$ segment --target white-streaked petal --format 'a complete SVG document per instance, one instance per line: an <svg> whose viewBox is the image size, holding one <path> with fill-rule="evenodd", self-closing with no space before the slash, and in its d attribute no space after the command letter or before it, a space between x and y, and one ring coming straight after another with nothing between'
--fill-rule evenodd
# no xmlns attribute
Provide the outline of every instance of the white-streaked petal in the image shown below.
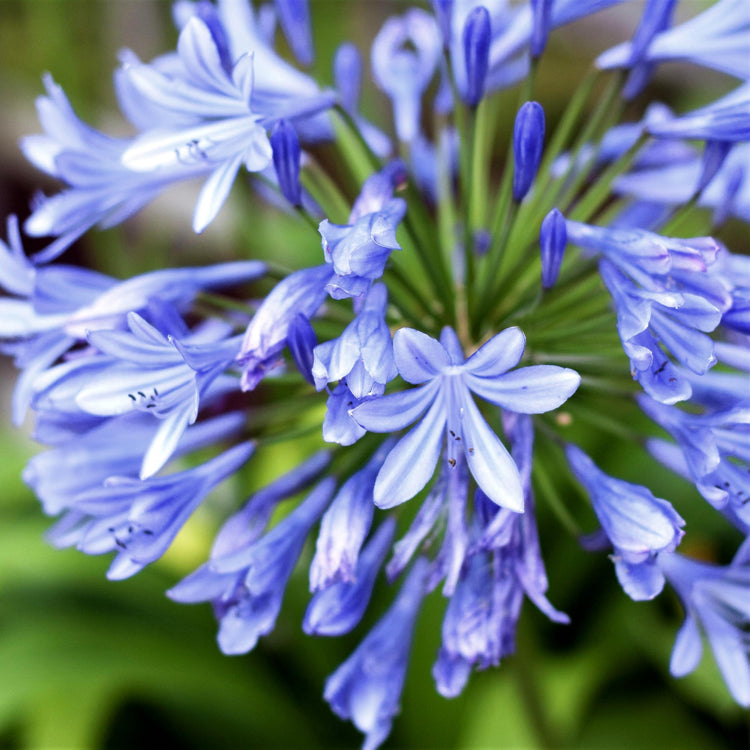
<svg viewBox="0 0 750 750"><path fill-rule="evenodd" d="M364 402L351 411L351 415L356 422L369 431L374 432L391 432L402 429L416 420L427 408L434 397L438 387L438 382L421 387L391 394Z"/></svg>
<svg viewBox="0 0 750 750"><path fill-rule="evenodd" d="M524 512L524 494L518 469L511 456L500 440L490 428L465 387L460 387L460 413L464 451L470 471L479 486L489 499L501 506L516 512Z"/></svg>
<svg viewBox="0 0 750 750"><path fill-rule="evenodd" d="M408 328L402 328L395 333L393 340L395 363L402 378L411 384L420 384L433 378L445 369L452 365L448 354L442 345L435 339L417 330Z"/></svg>
<svg viewBox="0 0 750 750"><path fill-rule="evenodd" d="M242 157L238 156L233 159L227 161L214 171L202 187L195 207L193 219L193 230L199 234L213 221L226 200L242 161Z"/></svg>
<svg viewBox="0 0 750 750"><path fill-rule="evenodd" d="M144 480L156 474L167 462L172 455L194 414L193 404L187 404L186 406L169 414L161 423L150 444L143 460L139 477Z"/></svg>
<svg viewBox="0 0 750 750"><path fill-rule="evenodd" d="M378 475L374 489L374 503L381 508L391 508L413 497L425 486L432 476L440 455L446 418L444 397L439 393L430 409L420 423L396 444L387 457Z"/></svg>
<svg viewBox="0 0 750 750"><path fill-rule="evenodd" d="M465 370L479 377L497 377L518 364L525 348L525 336L519 328L513 327L504 330L488 341L465 362Z"/></svg>
<svg viewBox="0 0 750 750"><path fill-rule="evenodd" d="M567 400L577 389L580 383L580 375L572 369L549 365L536 365L513 371L493 380L477 377L469 372L465 377L465 382L471 390L484 399L503 408L514 412L531 414L542 413L555 409Z"/></svg>

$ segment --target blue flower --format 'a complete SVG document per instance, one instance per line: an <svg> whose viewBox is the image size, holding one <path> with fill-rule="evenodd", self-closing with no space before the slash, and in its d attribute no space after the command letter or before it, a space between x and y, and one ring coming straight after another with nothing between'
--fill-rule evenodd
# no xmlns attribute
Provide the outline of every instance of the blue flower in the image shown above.
<svg viewBox="0 0 750 750"><path fill-rule="evenodd" d="M729 94L702 108L672 119L653 124L648 128L649 133L660 138L676 138L727 142L744 141L750 140L750 83L746 83Z"/></svg>
<svg viewBox="0 0 750 750"><path fill-rule="evenodd" d="M101 487L89 489L77 495L65 514L48 535L53 544L63 547L76 544L80 550L88 554L101 554L113 551L117 554L107 574L110 579L117 580L130 577L163 555L186 521L212 489L238 470L250 457L254 451L253 443L242 443L198 467L163 477L141 480L130 477L110 477Z"/></svg>
<svg viewBox="0 0 750 750"><path fill-rule="evenodd" d="M438 691L446 697L455 697L462 691L472 668L483 669L500 663L501 659L514 651L516 629L524 596L528 596L539 609L555 622L569 623L568 617L554 608L545 596L548 584L540 549L534 514L534 501L531 486L533 428L529 416L505 412L504 425L511 438L514 459L518 465L524 490L526 509L524 514L517 514L503 508L498 509L480 490L476 492L473 541L461 578L447 606L442 629L442 645L432 672Z"/></svg>
<svg viewBox="0 0 750 750"><path fill-rule="evenodd" d="M476 107L482 99L489 60L489 50L491 39L491 25L489 13L485 7L477 6L468 15L463 31L464 60L467 77L467 89L464 95L466 103L472 107Z"/></svg>
<svg viewBox="0 0 750 750"><path fill-rule="evenodd" d="M513 184L513 199L517 202L522 201L532 184L537 172L542 157L545 128L545 118L543 108L536 102L526 102L519 110L516 117L513 136L514 165Z"/></svg>
<svg viewBox="0 0 750 750"><path fill-rule="evenodd" d="M34 456L23 470L22 478L38 496L46 513L55 515L74 505L77 497L87 491L99 488L112 476L135 478L139 476L145 451L152 441L160 423L145 413L133 413L107 420L78 436L61 441L52 449ZM184 431L172 456L176 457L224 441L240 432L246 420L241 412L231 412L198 423Z"/></svg>
<svg viewBox="0 0 750 750"><path fill-rule="evenodd" d="M651 599L661 592L664 584L664 578L659 567L657 557L664 553L673 552L682 538L684 522L667 501L655 497L647 488L610 477L599 469L585 453L573 445L567 445L566 452L569 465L578 480L586 489L590 496L594 510L606 535L614 549L613 559L619 581L627 594L635 600Z"/></svg>
<svg viewBox="0 0 750 750"><path fill-rule="evenodd" d="M335 713L343 719L350 719L359 730L366 735L363 750L375 750L389 735L393 718L399 710L399 702L404 682L414 627L424 593L424 581L427 565L425 559L418 559L403 584L395 601L349 658L326 681L324 696Z"/></svg>
<svg viewBox="0 0 750 750"><path fill-rule="evenodd" d="M405 203L399 197L383 201L380 207L358 216L348 225L332 225L327 219L321 222L319 229L326 263L331 264L335 275L328 283L327 292L335 299L361 296L368 291L373 281L382 276L391 252L401 249L396 239L396 228L403 218L406 210Z"/></svg>
<svg viewBox="0 0 750 750"><path fill-rule="evenodd" d="M677 554L664 555L659 558L659 567L682 601L686 614L686 619L677 636L669 669L675 677L681 677L696 669L702 655L700 628L705 632L723 678L735 700L744 707L750 707L750 647L747 636L747 630L750 623L750 567L748 563L748 544L739 550L730 566L719 566L698 562Z"/></svg>
<svg viewBox="0 0 750 750"><path fill-rule="evenodd" d="M265 376L267 371L279 365L281 361L280 355L286 344L290 327L299 314L308 319L314 315L327 296L326 285L334 274L326 264L297 271L278 283L263 301L247 327L237 359L243 370L241 385L244 390L253 390Z"/></svg>
<svg viewBox="0 0 750 750"><path fill-rule="evenodd" d="M394 518L388 518L381 525L364 547L358 557L351 580L341 580L328 586L314 595L307 609L303 624L304 631L310 635L336 636L350 632L360 621L365 612L378 574L388 550L394 534L395 522Z"/></svg>
<svg viewBox="0 0 750 750"><path fill-rule="evenodd" d="M552 366L538 365L508 373L521 359L526 340L518 328L507 329L494 337L465 361L452 329L444 329L440 342L416 330L403 328L394 335L394 357L399 374L406 381L423 387L389 395L366 402L351 411L355 420L369 431L390 432L402 429L426 413L419 425L399 441L386 458L375 485L375 504L383 508L392 507L413 497L431 478L439 458L445 436L448 462L455 461L456 453L463 453L472 474L481 488L494 502L519 512L523 510L523 493L515 464L505 448L486 422L471 397L470 392L503 408L522 413L542 413L557 408L573 394L581 379L573 370Z"/></svg>
<svg viewBox="0 0 750 750"><path fill-rule="evenodd" d="M272 631L280 610L287 582L294 568L310 529L329 503L336 482L330 477L319 484L297 508L258 540L246 534L236 537L234 525L207 564L170 590L169 596L177 601L188 602L213 601L219 624L218 643L223 653L231 655L246 653L255 647L258 638ZM277 502L278 493L263 498L272 497ZM267 507L264 502L264 519ZM290 494L284 488L283 495Z"/></svg>
<svg viewBox="0 0 750 750"><path fill-rule="evenodd" d="M370 530L373 517L373 489L376 475L382 464L385 454L382 446L363 469L353 474L342 486L323 517L316 544L316 552L310 567L310 588L312 592L325 589L337 582L352 583L356 580L355 570L360 550Z"/></svg>
<svg viewBox="0 0 750 750"><path fill-rule="evenodd" d="M419 124L422 94L427 87L435 71L440 51L439 30L433 18L422 9L412 8L402 16L389 18L378 33L372 45L371 56L372 71L376 83L392 100L396 133L399 140L409 142L415 138L419 130Z"/></svg>
<svg viewBox="0 0 750 750"><path fill-rule="evenodd" d="M643 61L656 64L676 60L689 62L711 68L747 80L750 76L750 62L746 54L750 37L750 16L745 0L721 0L706 10L682 24L656 34L642 57ZM627 66L633 54L633 43L627 42L616 46L601 55L595 62L598 67L604 69Z"/></svg>
<svg viewBox="0 0 750 750"><path fill-rule="evenodd" d="M273 0L285 35L296 58L304 65L312 64L314 57L308 0Z"/></svg>
<svg viewBox="0 0 750 750"><path fill-rule="evenodd" d="M387 301L387 288L381 284L376 284L369 292L358 315L347 327L339 338L318 345L314 350L314 360L311 371L319 391L329 382L344 380L351 393L358 399L382 395L386 384L396 376L397 372L393 357L393 349L390 331L384 319Z"/></svg>

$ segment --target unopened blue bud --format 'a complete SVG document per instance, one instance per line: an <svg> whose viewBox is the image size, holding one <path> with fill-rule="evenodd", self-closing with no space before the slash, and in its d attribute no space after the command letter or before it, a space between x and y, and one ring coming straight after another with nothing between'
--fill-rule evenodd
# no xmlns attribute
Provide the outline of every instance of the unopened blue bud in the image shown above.
<svg viewBox="0 0 750 750"><path fill-rule="evenodd" d="M491 25L489 13L485 7L479 6L471 11L467 18L463 32L463 44L467 83L464 99L469 106L476 107L480 101L483 95L489 60L489 50L491 39Z"/></svg>
<svg viewBox="0 0 750 750"><path fill-rule="evenodd" d="M554 208L547 215L542 223L540 233L540 241L542 272L542 288L549 289L556 283L567 242L567 231L564 217L558 209Z"/></svg>
<svg viewBox="0 0 750 750"><path fill-rule="evenodd" d="M515 121L513 140L514 162L513 189L513 197L515 202L520 202L526 195L536 175L542 156L545 128L545 121L544 110L538 102L527 102L520 108Z"/></svg>
<svg viewBox="0 0 750 750"><path fill-rule="evenodd" d="M303 65L308 65L312 64L314 57L309 7L308 0L275 0L275 7L285 36L297 60Z"/></svg>
<svg viewBox="0 0 750 750"><path fill-rule="evenodd" d="M314 358L313 351L317 344L317 338L315 332L306 316L298 313L290 324L287 339L288 348L299 371L308 382L314 385L315 381L312 374L312 369Z"/></svg>
<svg viewBox="0 0 750 750"><path fill-rule="evenodd" d="M282 193L292 205L297 206L301 205L301 189L299 180L300 166L300 149L298 137L292 124L286 120L281 119L274 126L270 138L274 166Z"/></svg>
<svg viewBox="0 0 750 750"><path fill-rule="evenodd" d="M335 86L339 93L342 105L345 110L352 112L356 110L359 97L362 74L362 60L359 50L353 43L345 42L339 46L335 54L333 68Z"/></svg>
<svg viewBox="0 0 750 750"><path fill-rule="evenodd" d="M454 0L432 0L433 7L443 38L444 45L448 46L451 42L452 36L451 27L452 29L452 19Z"/></svg>
<svg viewBox="0 0 750 750"><path fill-rule="evenodd" d="M552 0L531 0L532 20L532 29L530 43L530 50L532 58L539 58L545 49L550 28L550 24Z"/></svg>

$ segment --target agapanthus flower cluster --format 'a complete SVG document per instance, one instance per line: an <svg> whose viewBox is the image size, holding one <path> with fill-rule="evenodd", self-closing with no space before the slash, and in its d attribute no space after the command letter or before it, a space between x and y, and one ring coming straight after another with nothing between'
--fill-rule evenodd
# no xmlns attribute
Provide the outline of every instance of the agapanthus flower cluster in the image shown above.
<svg viewBox="0 0 750 750"><path fill-rule="evenodd" d="M236 508L218 532L208 560L167 592L178 603L211 602L218 622L218 645L225 654L247 653L275 627L288 581L302 562L309 565L310 602L301 628L312 637L359 632L360 644L326 682L324 696L336 714L355 723L371 750L385 741L397 713L422 600L428 595L445 600L442 642L432 671L438 692L449 698L460 694L472 673L510 658L525 597L557 624L570 619L551 604L536 517L551 511L544 495L559 480L533 453L541 445L568 467L565 482L590 497L588 527L579 529L582 548L609 552L622 590L634 600L651 600L669 585L683 603L686 617L672 654L672 673L679 677L697 666L705 633L733 698L750 707L750 572L747 539L750 517L750 258L729 250L716 235L729 217L750 221L750 3L726 0L675 26L676 1L647 0L631 39L603 52L557 122L535 98L535 82L556 29L624 0L440 1L387 18L365 51L341 39L328 88L303 71L314 59L315 14L304 0L257 8L247 0L177 0L172 13L179 33L175 50L148 62L125 50L114 78L119 104L135 133L115 139L83 123L50 75L37 102L43 133L24 138L20 147L34 165L63 183L60 193L36 199L22 231L49 240L42 252L27 258L17 218L8 218L7 244L0 242L0 341L21 371L12 402L17 424L33 411L35 438L49 449L31 459L23 475L55 522L49 541L91 554L115 553L108 577L126 579L160 558L215 487L235 474ZM259 194L309 232L296 269L246 258L253 248L238 248L236 262L154 271L122 280L56 260L86 231L119 224L180 181L202 178L191 226L200 234L216 218L239 175L248 173ZM691 506L677 508L633 477L609 475L602 445L641 451L684 479L736 529L739 550L728 566L693 559L677 550L691 534ZM676 112L649 98L649 80L664 60L721 70L736 81L731 93L692 111ZM267 446L315 434L320 446L265 487L251 478ZM392 603L367 633L360 626L374 589L391 587ZM493 117L493 96L517 92L515 126L506 133ZM376 124L364 119L358 105L376 87L392 107ZM604 392L614 417L596 418L595 398ZM295 61L276 52L281 33ZM336 182L341 169L358 189ZM337 156L330 170L320 145Z"/></svg>

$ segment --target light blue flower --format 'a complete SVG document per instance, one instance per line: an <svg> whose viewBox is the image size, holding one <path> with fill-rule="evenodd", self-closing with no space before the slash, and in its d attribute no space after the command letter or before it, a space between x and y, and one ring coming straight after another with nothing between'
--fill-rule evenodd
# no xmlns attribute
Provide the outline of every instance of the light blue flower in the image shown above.
<svg viewBox="0 0 750 750"><path fill-rule="evenodd" d="M376 284L370 290L359 313L347 327L339 338L322 343L315 348L312 373L317 389L321 390L330 382L344 379L351 393L358 399L382 395L386 384L396 376L397 372L393 357L393 349L390 331L385 319L387 300L387 288L382 284Z"/></svg>
<svg viewBox="0 0 750 750"><path fill-rule="evenodd" d="M403 428L425 414L419 425L399 441L389 454L378 476L375 487L375 504L384 508L392 507L413 497L431 478L446 438L446 460L450 463L457 453L464 453L470 471L481 488L495 503L519 512L523 510L523 494L516 466L505 448L486 422L471 397L470 392L502 408L523 413L542 413L557 408L574 393L580 382L579 374L567 368L540 365L507 372L521 360L526 338L518 328L510 328L496 335L465 361L454 332L445 328L440 342L416 330L403 328L394 335L394 357L399 374L405 381L422 387L371 400L355 408L351 414L366 430L377 432L392 432Z"/></svg>
<svg viewBox="0 0 750 750"><path fill-rule="evenodd" d="M432 16L419 8L412 8L402 16L389 18L376 36L371 49L371 64L375 82L392 100L397 138L407 143L413 140L418 133L421 107L421 96L432 78L436 68L440 52L439 30Z"/></svg>
<svg viewBox="0 0 750 750"><path fill-rule="evenodd" d="M242 466L254 452L253 443L242 443L198 467L163 477L154 477L145 480L129 477L111 477L100 487L79 493L62 518L48 534L50 541L57 546L64 547L74 544L86 554L101 554L114 551L118 552L107 574L110 579L119 580L133 575L163 555L189 517L212 490Z"/></svg>
<svg viewBox="0 0 750 750"><path fill-rule="evenodd" d="M253 390L269 371L281 363L280 354L286 344L290 326L299 314L309 319L314 315L327 296L326 285L333 276L333 271L325 264L295 272L279 282L263 301L247 327L237 359L243 371L241 383L243 390Z"/></svg>
<svg viewBox="0 0 750 750"><path fill-rule="evenodd" d="M747 630L750 623L750 567L748 563L748 544L744 543L729 566L718 566L695 561L677 554L662 555L658 563L663 574L679 595L686 612L686 619L678 634L672 654L670 670L675 677L681 677L691 672L697 667L702 655L701 630L706 634L717 664L726 684L735 700L744 707L750 707L750 647L747 636Z"/></svg>
<svg viewBox="0 0 750 750"><path fill-rule="evenodd" d="M746 54L750 40L750 10L745 0L721 0L686 22L657 34L650 43L647 51L643 56L643 61L656 64L669 61L686 61L721 71L745 80L750 79L750 60ZM627 42L616 46L601 55L595 62L598 67L604 69L627 66L632 56L633 43Z"/></svg>
<svg viewBox="0 0 750 750"><path fill-rule="evenodd" d="M280 610L287 582L292 573L310 529L329 503L335 487L335 480L328 478L317 485L303 502L268 532L259 538L245 534L236 535L236 524L227 532L220 546L214 549L210 561L170 590L169 596L177 601L188 602L212 601L219 621L218 643L223 653L230 655L246 653L256 646L258 638L272 631ZM294 489L282 488L282 493L268 493L264 499L262 516L267 520L265 513L267 500L278 501L280 495L290 494L309 480L309 472L291 477Z"/></svg>
<svg viewBox="0 0 750 750"><path fill-rule="evenodd" d="M645 487L613 478L602 472L584 452L571 444L565 449L569 466L580 483L586 488L604 532L614 548L613 560L619 581L626 593L635 600L651 599L661 591L665 582L657 559L660 555L674 551L682 539L684 521L667 501L656 497Z"/></svg>
<svg viewBox="0 0 750 750"><path fill-rule="evenodd" d="M415 563L394 602L353 653L326 681L324 696L339 717L350 720L365 736L363 750L375 750L388 736L394 716L398 713L400 697L403 687L416 618L425 592L424 584L427 562L420 558Z"/></svg>
<svg viewBox="0 0 750 750"><path fill-rule="evenodd" d="M392 517L384 521L364 547L357 559L356 567L350 581L342 580L328 586L314 595L307 609L303 624L304 631L310 635L338 636L350 632L360 621L365 612L378 574L389 548L394 534L395 521Z"/></svg>

